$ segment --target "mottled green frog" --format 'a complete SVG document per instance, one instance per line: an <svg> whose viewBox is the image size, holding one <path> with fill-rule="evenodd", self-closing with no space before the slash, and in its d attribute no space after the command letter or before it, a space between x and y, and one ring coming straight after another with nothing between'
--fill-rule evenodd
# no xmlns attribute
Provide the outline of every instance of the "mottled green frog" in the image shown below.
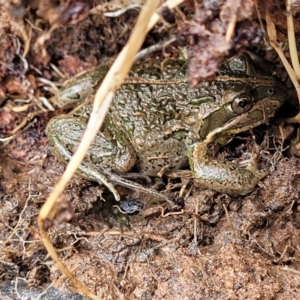
<svg viewBox="0 0 300 300"><path fill-rule="evenodd" d="M235 134L246 131L268 121L286 98L285 88L279 80L273 77L261 67L255 66L249 55L245 54L239 57L233 57L222 64L213 80L202 82L194 88L189 87L186 61L176 60L139 62L134 65L125 82L117 92L110 110L102 127L91 146L79 171L86 178L104 183L114 194L118 201L119 195L111 182L150 193L156 197L166 199L162 194L150 189L146 188L130 180L124 178L133 167L142 176L153 176L170 173L184 167L189 163L194 181L206 188L235 195L241 195L249 193L261 179L269 172L265 169L260 170L251 164L244 168L230 162L219 162L209 155L207 145L213 141L222 145L227 143ZM95 91L108 70L107 66L99 66L69 80L61 89L56 100L58 106L68 106L78 102L82 103L67 115L63 115L53 118L49 123L46 130L50 145L59 159L66 162L79 144L91 111Z"/></svg>

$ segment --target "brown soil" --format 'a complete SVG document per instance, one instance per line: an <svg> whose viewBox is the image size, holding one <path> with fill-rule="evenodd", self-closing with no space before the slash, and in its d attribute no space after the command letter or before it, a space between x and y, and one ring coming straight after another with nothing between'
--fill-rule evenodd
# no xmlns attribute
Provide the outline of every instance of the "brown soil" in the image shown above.
<svg viewBox="0 0 300 300"><path fill-rule="evenodd" d="M75 176L59 201L57 217L49 228L50 236L62 259L71 271L95 293L105 299L297 299L300 288L300 212L299 207L300 179L299 175L300 159L294 157L300 145L294 140L295 126L284 126L286 141L282 141L278 126L275 121L252 132L258 139L271 142L263 150L270 153L261 159L264 164L272 164L270 175L249 195L242 197L231 197L193 187L191 195L185 200L183 210L165 205L150 204L136 214L122 214L105 188ZM44 97L48 99L52 96L49 82L64 82L50 65L56 65L68 78L117 54L127 40L139 11L133 9L118 17L110 18L100 15L86 15L94 1L0 1L0 30L2 34L0 52L0 136L2 143L0 155L0 245L1 249L0 274L0 295L5 299L17 299L30 292L37 297L50 284L59 289L76 293L69 280L65 278L49 258L39 235L37 221L39 211L65 167L58 163L48 147L44 129L49 119L60 111L50 112L42 101ZM166 48L163 56L177 55L179 45L187 45L190 59L190 81L193 86L202 78L211 77L225 57L250 49L257 54L272 62L279 75L287 81L293 102L294 91L284 72L274 52L266 51L263 41L263 33L257 21L252 1L192 1L188 0L179 10L163 12L164 21L159 23L146 38L143 48L177 37L176 41ZM272 10L272 17L283 37L285 32L282 26L281 2L277 1ZM240 142L224 149L225 155L234 156L254 146ZM81 299L78 295L65 293L54 296L57 291L48 288L44 299ZM226 28L235 14L237 22L231 44L226 43ZM144 196L120 188L121 197L139 200ZM40 37L48 31L51 23L58 26L42 43ZM31 31L30 50L24 59L22 54ZM278 114L279 118L288 113L287 107ZM178 194L176 189L170 194L175 200ZM261 13L267 8L259 1ZM294 15L298 16L299 8L294 6ZM178 181L171 181L167 187L171 187ZM115 10L105 6L103 10ZM151 55L162 56L162 52ZM281 151L287 146L292 146L287 150ZM10 135L14 138L5 142Z"/></svg>

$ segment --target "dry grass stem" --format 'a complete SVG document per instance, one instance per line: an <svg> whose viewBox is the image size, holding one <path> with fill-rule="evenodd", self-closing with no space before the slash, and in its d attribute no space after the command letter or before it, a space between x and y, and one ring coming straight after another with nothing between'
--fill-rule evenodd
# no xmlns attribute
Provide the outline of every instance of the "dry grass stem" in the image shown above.
<svg viewBox="0 0 300 300"><path fill-rule="evenodd" d="M294 24L293 17L291 13L291 0L286 0L287 20L287 27L288 41L291 59L293 67L294 70L297 76L298 80L300 79L300 69L298 56L296 43L295 36Z"/></svg>
<svg viewBox="0 0 300 300"><path fill-rule="evenodd" d="M280 46L277 41L277 35L275 25L271 19L269 14L267 11L266 16L267 30L271 45L277 53L280 58L294 85L297 93L298 99L300 99L300 86L298 80L298 78L294 70L286 58L281 47ZM290 123L299 122L300 120L300 115L298 112L297 116L285 120L286 123Z"/></svg>

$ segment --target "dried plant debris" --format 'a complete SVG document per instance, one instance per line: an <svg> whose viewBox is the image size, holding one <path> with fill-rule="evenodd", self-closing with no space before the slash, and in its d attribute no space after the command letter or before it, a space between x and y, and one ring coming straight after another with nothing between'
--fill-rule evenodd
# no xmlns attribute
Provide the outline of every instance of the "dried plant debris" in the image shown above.
<svg viewBox="0 0 300 300"><path fill-rule="evenodd" d="M90 12L92 14L102 14L107 17L115 17L119 16L127 11L131 9L140 8L145 2L145 0L112 0L114 1L106 2L102 2L95 6Z"/></svg>
<svg viewBox="0 0 300 300"><path fill-rule="evenodd" d="M200 80L214 76L220 64L229 53L238 53L246 49L246 47L258 45L262 38L262 32L259 26L249 21L254 11L254 3L251 1L237 1L229 0L223 1L197 0L193 2L195 12L193 19L188 22L181 22L178 26L178 39L188 46L188 55L190 60L189 69L189 78L191 86L196 86Z"/></svg>
<svg viewBox="0 0 300 300"><path fill-rule="evenodd" d="M37 15L48 21L51 24L60 24L64 25L69 24L75 24L80 21L84 19L88 14L93 5L93 1L91 0L84 1L68 0L55 1L51 0L43 1L37 1Z"/></svg>
<svg viewBox="0 0 300 300"><path fill-rule="evenodd" d="M4 34L10 33L18 36L25 41L29 39L29 34L28 27L25 23L24 18L25 12L26 10L25 1L19 0L13 0L9 1L5 0L0 0L0 36Z"/></svg>
<svg viewBox="0 0 300 300"><path fill-rule="evenodd" d="M279 27L281 29L287 29L286 10L286 1L284 0L268 0L266 1L257 1L258 3L258 8L263 19L265 18L265 15L267 11L275 25ZM292 13L294 20L295 32L299 33L300 29L300 2L298 1L292 1L291 13Z"/></svg>

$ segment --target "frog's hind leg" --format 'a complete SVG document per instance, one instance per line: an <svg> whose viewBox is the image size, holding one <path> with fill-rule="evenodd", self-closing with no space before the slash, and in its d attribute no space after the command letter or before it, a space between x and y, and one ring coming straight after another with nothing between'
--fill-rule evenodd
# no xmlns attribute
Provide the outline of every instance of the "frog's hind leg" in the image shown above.
<svg viewBox="0 0 300 300"><path fill-rule="evenodd" d="M55 155L60 161L64 163L68 163L72 156L72 151L74 150L74 146L78 146L79 144L80 137L83 131L81 127L82 124L74 122L74 118L71 119L68 115L63 115L56 118L54 118L49 122L47 126L46 131L48 138L50 147ZM119 201L120 197L115 187L108 178L107 175L103 174L90 165L86 165L82 163L78 166L77 172L86 179L100 182L106 186L113 194L116 200ZM75 132L79 133L78 135L73 133ZM72 128L65 128L69 126Z"/></svg>
<svg viewBox="0 0 300 300"><path fill-rule="evenodd" d="M121 172L127 172L136 163L136 155L134 150L130 143L126 140L125 136L118 135L117 138L113 131L109 130L110 124L106 123L103 129L103 132L99 132L90 148L84 161L78 168L77 173L89 180L96 181L103 184L113 193L116 200L119 201L120 197L113 183L121 185L147 194L152 196L160 201L166 201L167 197L154 190L145 187L129 180L125 179L110 171ZM77 148L80 142L86 125L81 118L75 118L69 115L64 115L51 119L47 126L46 131L52 151L60 161L67 163L71 158L72 154Z"/></svg>

